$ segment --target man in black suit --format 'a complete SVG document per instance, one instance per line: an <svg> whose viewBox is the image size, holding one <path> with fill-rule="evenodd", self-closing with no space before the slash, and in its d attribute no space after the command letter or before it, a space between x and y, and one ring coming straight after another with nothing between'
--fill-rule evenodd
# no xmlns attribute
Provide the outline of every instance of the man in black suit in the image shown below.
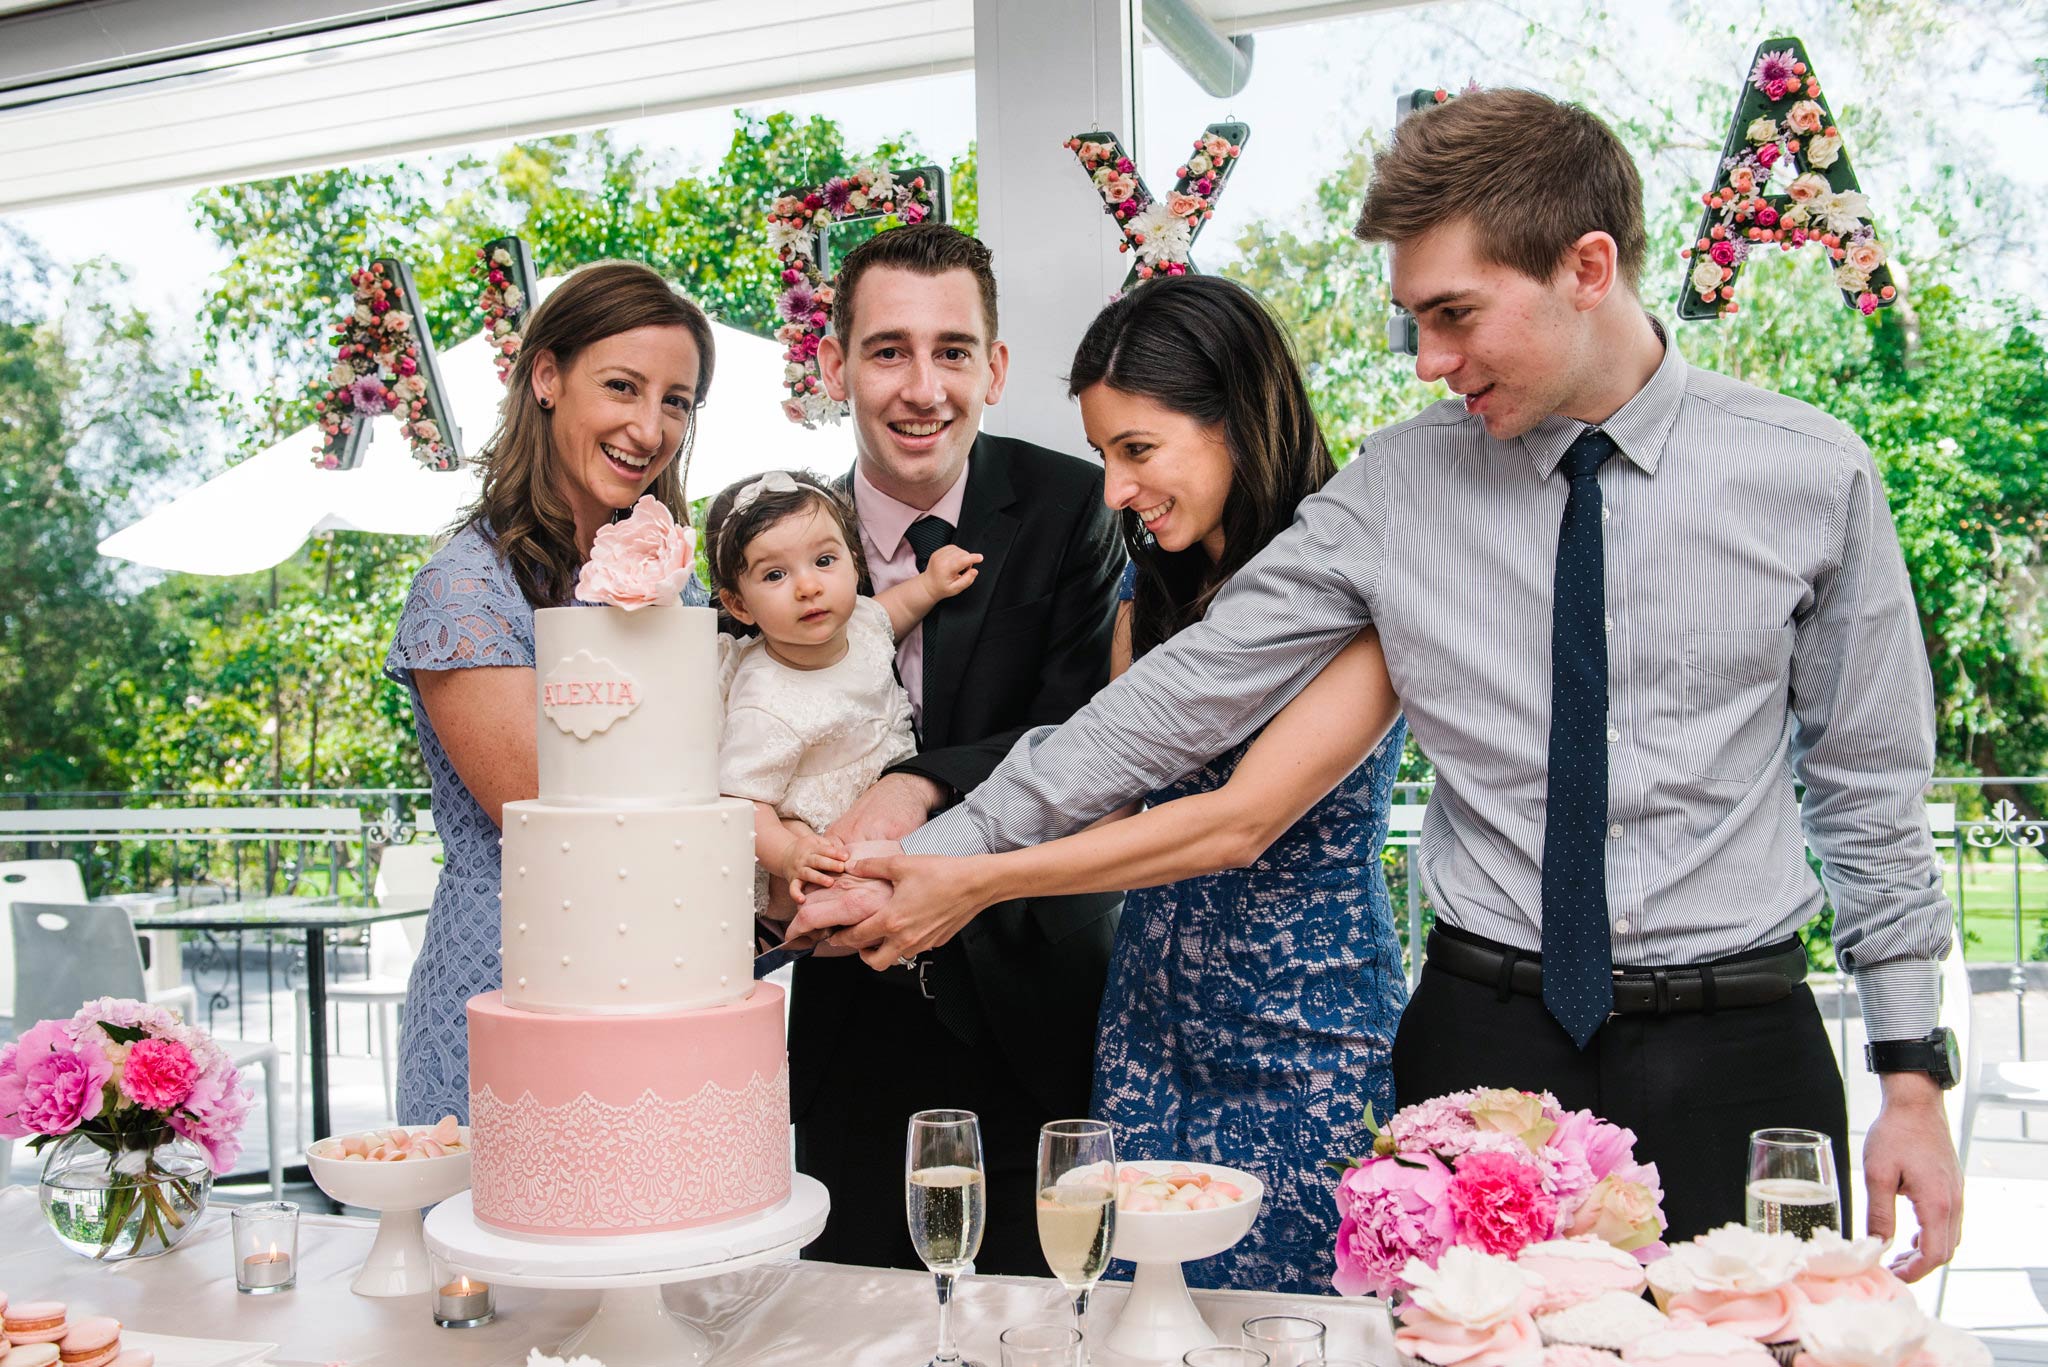
<svg viewBox="0 0 2048 1367"><path fill-rule="evenodd" d="M1064 720L1107 683L1118 582L1125 559L1097 465L1027 443L978 433L983 407L1000 399L1007 367L989 251L975 238L930 222L876 234L843 261L819 368L831 397L850 401L858 460L848 478L876 591L916 574L935 547L951 542L982 555L976 583L939 606L899 644L898 667L919 724L920 754L883 776L831 831L848 842L897 840L976 787L1026 729ZM906 1121L916 1110L957 1107L980 1116L988 1177L988 1221L978 1271L1044 1275L1033 1210L1037 1128L1046 1121L1088 1114L1096 1022L1120 898L1106 894L1012 902L985 911L964 934L934 952L874 971L857 958L816 955L795 968L790 1044L797 1166L831 1191L832 1217L806 1257L875 1266L920 1267L906 1231L903 1189Z"/></svg>

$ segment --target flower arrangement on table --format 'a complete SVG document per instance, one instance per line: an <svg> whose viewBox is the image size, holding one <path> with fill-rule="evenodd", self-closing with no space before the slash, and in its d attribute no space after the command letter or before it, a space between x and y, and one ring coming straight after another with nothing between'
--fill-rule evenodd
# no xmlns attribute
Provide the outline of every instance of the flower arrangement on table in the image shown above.
<svg viewBox="0 0 2048 1367"><path fill-rule="evenodd" d="M1846 300L1867 316L1895 301L1898 293L1887 264L1889 254L1872 224L1868 199L1860 190L1844 150L1841 132L1821 97L1821 85L1797 39L1772 39L1759 49L1738 102L1731 132L1714 184L1702 197L1704 212L1693 241L1678 252L1691 265L1679 301L1680 317L1701 318L1738 313L1734 284L1742 266L1761 250L1818 247L1833 261L1833 278ZM1783 172L1790 178L1782 193L1771 193L1772 182Z"/></svg>
<svg viewBox="0 0 2048 1367"><path fill-rule="evenodd" d="M1635 1162L1633 1132L1583 1111L1565 1112L1550 1094L1479 1088L1404 1107L1380 1128L1370 1155L1332 1163L1342 1174L1336 1194L1340 1215L1333 1286L1342 1294L1394 1295L1409 1290L1408 1267L1433 1267L1453 1247L1512 1257L1530 1245L1588 1235L1644 1262L1662 1251L1661 1187L1656 1165Z"/></svg>
<svg viewBox="0 0 2048 1367"><path fill-rule="evenodd" d="M523 288L513 277L518 265L513 248L502 239L477 249L477 261L471 266L471 274L483 280L478 306L500 384L508 383L511 369L523 341L517 328L532 302Z"/></svg>
<svg viewBox="0 0 2048 1367"><path fill-rule="evenodd" d="M232 1059L203 1030L184 1024L169 1010L129 999L99 998L67 1020L43 1020L0 1051L0 1143L30 1136L35 1150L79 1134L113 1158L97 1236L103 1257L125 1236L171 1246L204 1203L204 1186L158 1167L158 1153L175 1135L198 1145L214 1174L229 1172L240 1153L239 1135L251 1104Z"/></svg>
<svg viewBox="0 0 2048 1367"><path fill-rule="evenodd" d="M315 464L326 469L340 469L352 435L359 426L388 411L398 417L416 459L431 470L449 470L455 467L455 453L428 410L428 378L415 331L415 319L399 306L403 296L394 272L381 259L353 273L353 306L334 326L332 339L338 354L315 408L322 436Z"/></svg>
<svg viewBox="0 0 2048 1367"><path fill-rule="evenodd" d="M1668 1255L1625 1276L1624 1255L1590 1237L1527 1246L1516 1258L1453 1245L1433 1267L1415 1258L1403 1272L1409 1289L1397 1313L1395 1343L1405 1362L1440 1367L1614 1367L1616 1361L1660 1367L1989 1367L1990 1353L1973 1336L1925 1317L1904 1285L1881 1264L1885 1243L1875 1238L1848 1240L1828 1229L1806 1242L1788 1233L1765 1234L1732 1224L1670 1249ZM1645 1280L1656 1303L1641 1298Z"/></svg>
<svg viewBox="0 0 2048 1367"><path fill-rule="evenodd" d="M1158 275L1184 275L1190 270L1189 255L1200 226L1215 214L1215 203L1242 152L1244 125L1213 125L1194 141L1192 154L1176 170L1176 185L1162 200L1153 197L1113 133L1093 132L1069 137L1063 146L1074 153L1104 201L1104 211L1118 222L1123 234L1117 249L1137 254L1134 278L1142 280Z"/></svg>
<svg viewBox="0 0 2048 1367"><path fill-rule="evenodd" d="M817 258L823 231L835 223L892 216L911 226L936 213L932 182L923 171L899 174L872 164L811 189L782 195L773 202L767 217L767 243L777 253L780 289L776 307L781 323L774 335L786 346L784 382L790 396L781 405L787 417L808 427L840 421L846 408L825 393L815 360L829 320L834 291Z"/></svg>

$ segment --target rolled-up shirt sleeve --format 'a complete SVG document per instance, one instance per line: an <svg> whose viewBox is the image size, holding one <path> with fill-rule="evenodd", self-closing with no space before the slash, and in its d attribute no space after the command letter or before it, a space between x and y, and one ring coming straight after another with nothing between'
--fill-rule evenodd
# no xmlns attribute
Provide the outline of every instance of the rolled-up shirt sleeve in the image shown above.
<svg viewBox="0 0 2048 1367"><path fill-rule="evenodd" d="M1198 767L1255 731L1284 707L1368 621L1385 554L1387 481L1383 454L1375 438L1323 490L1303 502L1292 525L1241 570L1217 596L1205 618L1149 653L1060 727L1042 727L1023 736L1005 760L960 804L902 842L910 853L967 854L1019 848L1064 835Z"/></svg>
<svg viewBox="0 0 2048 1367"><path fill-rule="evenodd" d="M1837 959L1856 976L1868 1037L1876 1041L1922 1037L1938 1022L1938 961L1949 950L1953 920L1925 815L1926 788L1936 746L1932 681L1915 602L1877 468L1864 444L1847 435L1840 448L1840 561L1817 582L1816 603L1797 625L1792 670L1792 764L1806 791L1801 813L1808 844L1819 858L1833 909Z"/></svg>

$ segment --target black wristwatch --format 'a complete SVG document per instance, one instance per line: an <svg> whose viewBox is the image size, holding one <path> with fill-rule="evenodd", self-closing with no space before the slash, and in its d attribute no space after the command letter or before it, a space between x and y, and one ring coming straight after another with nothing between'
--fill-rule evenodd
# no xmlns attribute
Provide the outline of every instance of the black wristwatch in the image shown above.
<svg viewBox="0 0 2048 1367"><path fill-rule="evenodd" d="M1953 1031L1946 1027L1938 1027L1922 1039L1873 1042L1866 1043L1866 1061L1870 1071L1880 1074L1909 1071L1926 1073L1944 1090L1952 1088L1960 1081L1961 1060Z"/></svg>

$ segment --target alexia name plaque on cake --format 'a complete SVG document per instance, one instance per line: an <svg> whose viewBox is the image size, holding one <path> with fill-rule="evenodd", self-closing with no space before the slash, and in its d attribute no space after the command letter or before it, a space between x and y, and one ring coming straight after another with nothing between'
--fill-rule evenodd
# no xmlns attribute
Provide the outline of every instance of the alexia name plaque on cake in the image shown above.
<svg viewBox="0 0 2048 1367"><path fill-rule="evenodd" d="M541 710L561 731L582 740L606 730L640 706L641 691L635 678L609 659L581 650L559 660L541 683Z"/></svg>

